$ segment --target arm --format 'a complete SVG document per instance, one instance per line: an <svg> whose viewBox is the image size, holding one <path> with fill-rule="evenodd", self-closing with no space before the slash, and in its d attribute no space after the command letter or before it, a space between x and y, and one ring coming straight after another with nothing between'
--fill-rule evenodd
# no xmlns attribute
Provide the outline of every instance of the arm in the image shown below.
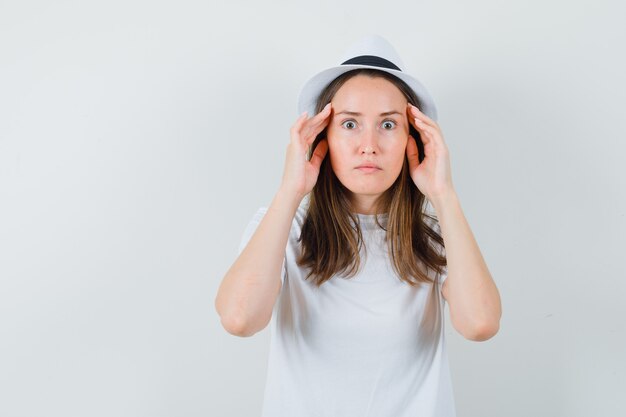
<svg viewBox="0 0 626 417"><path fill-rule="evenodd" d="M240 336L251 336L266 327L270 320L273 308L281 289L281 268L291 227L297 208L304 197L311 191L317 180L321 164L328 150L327 140L323 139L319 142L310 156L310 160L306 159L308 149L320 132L328 125L332 105L328 103L321 112L310 119L305 111L295 122L290 131L291 138L286 153L285 168L281 185L271 204L248 243L224 277L215 300L215 306L224 327L229 333Z"/></svg>
<svg viewBox="0 0 626 417"><path fill-rule="evenodd" d="M457 331L471 341L486 341L498 332L501 313L501 303L499 293L490 274L462 210L452 182L449 153L439 125L409 102L407 108L408 119L418 131L424 147L424 159L419 161L419 150L415 139L410 134L407 146L407 156L412 179L432 204L437 214L446 252L448 275L443 284L441 291L449 305L452 324Z"/></svg>
<svg viewBox="0 0 626 417"><path fill-rule="evenodd" d="M494 336L499 331L499 322L502 314L500 296L461 208L458 196L454 191L435 198L432 202L438 218L444 241L448 265L448 276L444 282L442 289L442 293L449 305L451 320L455 329L467 339L475 341L484 341Z"/></svg>
<svg viewBox="0 0 626 417"><path fill-rule="evenodd" d="M292 222L301 199L294 196L281 188L275 196L265 215L244 249L225 275L219 288L215 301L215 307L220 317L223 327L231 334L244 337L251 336L266 327L270 320L273 308L281 289L281 268Z"/></svg>

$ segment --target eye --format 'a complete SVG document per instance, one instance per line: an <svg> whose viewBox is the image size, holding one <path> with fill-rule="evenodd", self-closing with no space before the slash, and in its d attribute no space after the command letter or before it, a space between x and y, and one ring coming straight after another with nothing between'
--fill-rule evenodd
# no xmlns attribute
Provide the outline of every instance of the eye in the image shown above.
<svg viewBox="0 0 626 417"><path fill-rule="evenodd" d="M395 121L391 120L387 120L383 122L383 126L384 126L386 130L390 130L392 128L396 126L396 125ZM391 127L385 127L388 126L391 125Z"/></svg>
<svg viewBox="0 0 626 417"><path fill-rule="evenodd" d="M355 125L354 121L350 120L347 120L343 122L342 125L343 126L350 130L352 130L355 126ZM351 125L348 125L349 124ZM351 127L348 127L349 126Z"/></svg>

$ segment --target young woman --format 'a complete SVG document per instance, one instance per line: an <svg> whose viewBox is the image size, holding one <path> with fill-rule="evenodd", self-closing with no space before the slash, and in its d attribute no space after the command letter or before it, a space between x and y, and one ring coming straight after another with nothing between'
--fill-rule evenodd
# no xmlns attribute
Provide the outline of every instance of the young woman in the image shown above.
<svg viewBox="0 0 626 417"><path fill-rule="evenodd" d="M340 65L321 72L307 83L300 94L299 108L307 110L293 123L281 185L269 208L259 208L248 226L241 241L240 254L222 281L215 303L224 328L234 335L251 336L271 323L271 343L263 416L389 416L454 417L455 407L444 336L444 306L447 301L454 328L468 340L485 341L498 332L501 309L499 294L464 216L452 183L448 151L436 119L435 104L419 81L402 71L403 66L393 47L381 37L370 36L351 47Z"/></svg>

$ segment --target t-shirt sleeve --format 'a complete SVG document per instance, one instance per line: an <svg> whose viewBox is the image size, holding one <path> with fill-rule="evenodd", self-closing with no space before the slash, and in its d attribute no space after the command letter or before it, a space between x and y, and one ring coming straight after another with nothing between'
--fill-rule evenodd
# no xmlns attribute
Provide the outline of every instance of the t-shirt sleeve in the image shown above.
<svg viewBox="0 0 626 417"><path fill-rule="evenodd" d="M267 207L261 207L256 211L246 227L241 238L240 243L238 249L238 255L240 255L243 250L246 246L255 232L257 228L267 211ZM285 264L285 259L284 257L281 269L281 282L284 282L284 277L286 273Z"/></svg>

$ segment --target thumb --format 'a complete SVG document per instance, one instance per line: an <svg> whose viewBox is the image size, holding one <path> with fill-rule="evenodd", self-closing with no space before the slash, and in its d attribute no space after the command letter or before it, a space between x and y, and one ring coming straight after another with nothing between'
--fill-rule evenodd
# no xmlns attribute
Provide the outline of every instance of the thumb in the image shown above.
<svg viewBox="0 0 626 417"><path fill-rule="evenodd" d="M311 157L310 162L316 169L319 169L324 158L328 150L328 144L325 138L319 141Z"/></svg>
<svg viewBox="0 0 626 417"><path fill-rule="evenodd" d="M419 158L418 160L419 155L417 145L415 139L409 134L406 150L409 167L409 171L413 171L419 164Z"/></svg>

